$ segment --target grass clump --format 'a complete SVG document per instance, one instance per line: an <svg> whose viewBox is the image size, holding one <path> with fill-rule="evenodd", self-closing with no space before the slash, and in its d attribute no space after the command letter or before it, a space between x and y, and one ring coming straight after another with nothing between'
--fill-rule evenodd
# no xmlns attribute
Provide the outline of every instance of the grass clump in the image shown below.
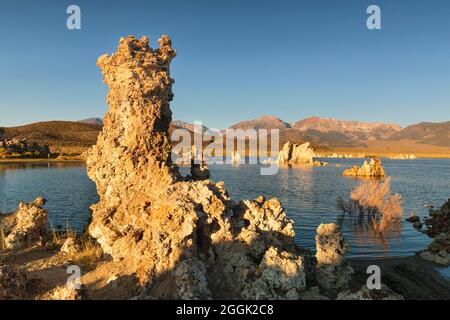
<svg viewBox="0 0 450 320"><path fill-rule="evenodd" d="M1 251L5 250L6 246L5 237L6 239L3 227L1 223L0 224L0 251Z"/></svg>
<svg viewBox="0 0 450 320"><path fill-rule="evenodd" d="M340 197L337 201L338 206L344 213L348 213L357 217L361 220L372 223L377 231L382 232L386 230L391 226L400 223L403 215L402 198L400 194L392 194L390 187L390 177L389 177L383 181L373 180L365 181L352 190L349 200L345 200Z"/></svg>
<svg viewBox="0 0 450 320"><path fill-rule="evenodd" d="M66 228L62 230L58 230L52 226L50 232L49 240L47 244L47 247L52 250L60 250L65 244L68 239L73 239L67 251L63 253L65 255L65 259L70 263L88 269L93 269L104 253L96 240L89 236L88 232L78 233L67 223Z"/></svg>

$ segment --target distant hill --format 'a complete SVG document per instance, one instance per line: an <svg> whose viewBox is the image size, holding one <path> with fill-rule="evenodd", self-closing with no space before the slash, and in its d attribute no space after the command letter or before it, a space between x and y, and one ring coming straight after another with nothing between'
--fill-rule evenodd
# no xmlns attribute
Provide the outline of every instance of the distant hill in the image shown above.
<svg viewBox="0 0 450 320"><path fill-rule="evenodd" d="M102 128L100 125L79 122L63 121L51 121L47 122L40 122L22 126L4 128L5 139L21 138L20 139L24 138L31 142L35 142L39 145L45 145L50 146L52 150L57 150L67 152L81 153L86 149L96 143L98 135Z"/></svg>
<svg viewBox="0 0 450 320"><path fill-rule="evenodd" d="M186 129L192 132L198 133L202 133L207 130L208 130L208 127L204 126L202 126L199 128L193 126L195 125L184 121L179 120L175 120L173 121L172 121L171 125L173 128L174 129Z"/></svg>
<svg viewBox="0 0 450 320"><path fill-rule="evenodd" d="M311 118L304 119L294 123L292 127L301 131L313 130L322 133L327 133L331 135L346 137L350 140L355 140L359 141L368 140L387 139L402 129L400 125L394 124L389 124L378 122L370 123L372 122L352 121L345 121L330 118L310 117Z"/></svg>
<svg viewBox="0 0 450 320"><path fill-rule="evenodd" d="M274 116L263 116L254 120L244 121L237 123L229 128L236 129L240 129L244 130L253 129L257 130L260 129L286 129L291 128L289 124Z"/></svg>
<svg viewBox="0 0 450 320"><path fill-rule="evenodd" d="M243 121L232 126L230 128L247 130L248 129L280 129L280 139L281 143L288 141L299 143L303 141L308 141L317 145L325 147L361 147L366 146L365 141L374 140L385 139L400 131L401 127L395 124L375 123L356 121L344 121L328 118L312 117L296 122L291 125L274 116L264 116L255 120Z"/></svg>
<svg viewBox="0 0 450 320"><path fill-rule="evenodd" d="M406 127L404 129L390 137L389 140L395 141L400 140L410 140L414 141L418 143L439 146L450 147L450 121L448 122L436 123L424 122Z"/></svg>
<svg viewBox="0 0 450 320"><path fill-rule="evenodd" d="M100 118L87 118L89 119L79 120L78 122L90 124L103 125L103 120Z"/></svg>

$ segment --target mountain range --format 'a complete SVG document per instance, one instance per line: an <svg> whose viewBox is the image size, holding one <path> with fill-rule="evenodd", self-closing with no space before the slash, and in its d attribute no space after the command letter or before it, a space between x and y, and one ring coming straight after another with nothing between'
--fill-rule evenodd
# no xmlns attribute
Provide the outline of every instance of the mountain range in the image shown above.
<svg viewBox="0 0 450 320"><path fill-rule="evenodd" d="M239 122L229 127L235 129L280 129L280 144L289 141L297 143L309 142L318 149L327 150L345 150L351 152L355 150L364 152L395 153L407 152L412 153L421 153L445 154L450 156L450 122L435 123L423 122L403 128L399 125L394 123L370 122L339 120L330 118L312 117L300 120L293 123L286 122L275 116L270 115L251 120ZM42 122L16 127L3 128L7 139L16 138L24 138L42 145L49 145L55 149L76 150L84 150L95 143L103 122L101 118L90 118L74 122L70 121L56 121ZM193 124L184 121L176 120L171 123L171 131L177 128L184 128L196 134L206 131L207 127L203 126L199 129L195 128Z"/></svg>

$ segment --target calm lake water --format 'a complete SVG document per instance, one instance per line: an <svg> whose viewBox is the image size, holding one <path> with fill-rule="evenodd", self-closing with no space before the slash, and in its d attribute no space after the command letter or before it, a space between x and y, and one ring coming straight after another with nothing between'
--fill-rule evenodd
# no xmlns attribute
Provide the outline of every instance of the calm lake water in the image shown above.
<svg viewBox="0 0 450 320"><path fill-rule="evenodd" d="M342 176L342 172L345 168L356 164L361 165L363 159L324 159L331 165L309 169L283 168L274 176L261 176L258 165L242 165L238 167L214 165L210 167L214 181L224 180L227 189L234 200L251 199L263 194L266 198L276 197L281 201L289 216L295 221L296 240L299 245L315 250L315 230L320 223L336 222L341 225L345 236L351 245L349 256L355 258L382 258L408 256L429 244L429 238L415 230L410 223L404 222L400 233L391 233L381 237L368 231L366 226L357 224L337 210L336 199L341 196L347 198L352 190L361 180ZM0 209L4 212L14 211L20 201L30 201L40 195L44 196L48 201L46 207L49 213L49 223L57 227L64 227L69 223L73 228L81 230L89 220L89 206L98 201L95 186L87 177L84 163L76 162L41 163L0 164ZM389 160L385 159L383 163L387 173L391 178L391 189L395 193L403 195L405 218L413 211L423 218L429 212L423 205L441 206L450 196L450 159ZM181 173L186 172L188 168L181 168Z"/></svg>

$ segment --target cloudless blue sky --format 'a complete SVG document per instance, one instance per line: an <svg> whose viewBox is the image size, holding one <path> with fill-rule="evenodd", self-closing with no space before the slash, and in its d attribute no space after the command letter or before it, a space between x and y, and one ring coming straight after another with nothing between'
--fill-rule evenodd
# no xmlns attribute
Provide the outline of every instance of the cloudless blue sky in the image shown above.
<svg viewBox="0 0 450 320"><path fill-rule="evenodd" d="M77 120L90 117L102 117L107 109L105 99L107 88L95 63L98 55L115 52L120 37L132 34L137 36L148 35L154 48L161 33L167 33L171 36L178 55L172 63L171 71L175 81L172 107L174 118L187 121L200 120L210 127L226 127L238 121L255 118L265 114L275 114L289 123L313 115L353 120L396 122L405 125L423 121L450 121L450 1L446 0L369 0L310 0L274 1L226 0L84 1L44 0L38 1L8 0L0 3L0 126L9 126L49 120ZM369 4L379 4L382 14L382 30L369 31L366 27L366 10ZM66 7L71 4L80 5L82 13L82 29L71 31L66 28Z"/></svg>

